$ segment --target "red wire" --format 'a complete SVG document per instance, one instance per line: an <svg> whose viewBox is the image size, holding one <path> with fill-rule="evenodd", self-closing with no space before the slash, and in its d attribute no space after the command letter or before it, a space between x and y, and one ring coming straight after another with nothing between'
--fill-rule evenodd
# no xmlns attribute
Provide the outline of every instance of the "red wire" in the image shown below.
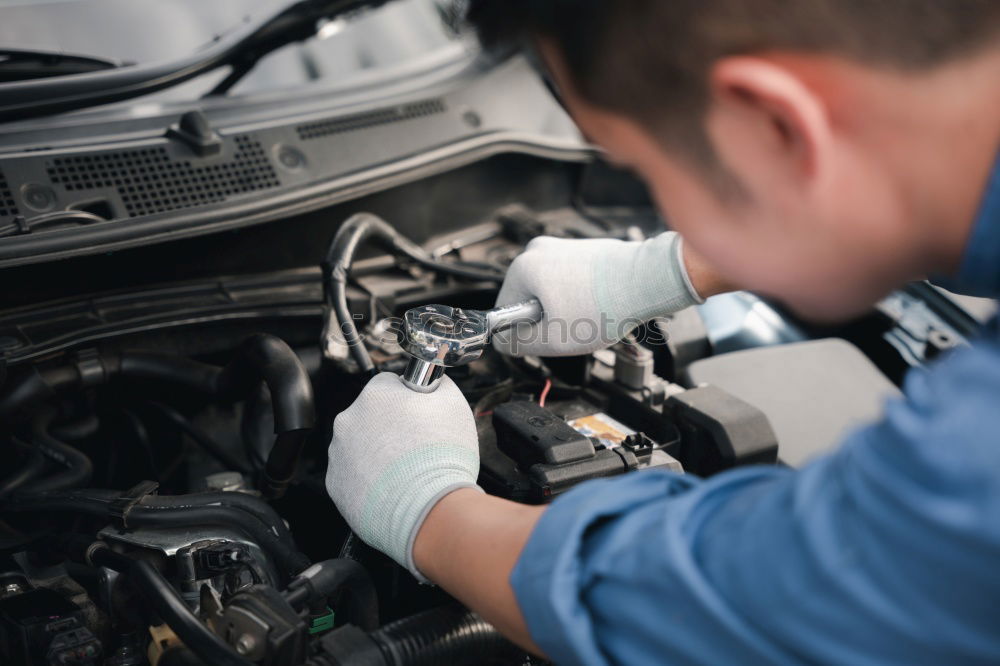
<svg viewBox="0 0 1000 666"><path fill-rule="evenodd" d="M552 387L552 379L546 379L546 382L542 391L540 395L539 402L539 407L544 407L547 398Z"/></svg>

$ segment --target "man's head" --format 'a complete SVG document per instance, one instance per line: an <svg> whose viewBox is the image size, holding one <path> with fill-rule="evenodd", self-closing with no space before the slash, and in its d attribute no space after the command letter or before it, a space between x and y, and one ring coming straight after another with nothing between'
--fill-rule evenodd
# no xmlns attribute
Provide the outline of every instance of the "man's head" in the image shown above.
<svg viewBox="0 0 1000 666"><path fill-rule="evenodd" d="M834 318L857 312L899 282L929 271L952 269L965 237L952 227L970 222L1000 135L995 103L1000 102L1000 3L996 0L468 0L468 17L486 45L524 45L539 53L579 126L615 160L635 170L647 183L669 220L714 267L735 283L783 299L805 314Z"/></svg>

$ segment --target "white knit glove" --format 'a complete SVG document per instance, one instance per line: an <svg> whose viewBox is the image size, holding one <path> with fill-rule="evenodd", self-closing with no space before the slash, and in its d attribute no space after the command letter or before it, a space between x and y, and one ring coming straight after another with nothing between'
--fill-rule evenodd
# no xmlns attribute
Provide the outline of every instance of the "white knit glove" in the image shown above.
<svg viewBox="0 0 1000 666"><path fill-rule="evenodd" d="M326 478L327 490L345 520L363 541L388 555L408 569L421 581L427 582L414 565L412 554L414 540L424 520L437 501L456 489L475 486L479 470L479 454L477 430L471 409L457 386L446 375L433 393L417 393L403 385L399 376L392 373L381 373L371 380L351 407L339 414L335 419Z"/></svg>
<svg viewBox="0 0 1000 666"><path fill-rule="evenodd" d="M682 258L680 236L674 232L668 232L644 242L627 242L607 239L572 240L543 237L534 239L510 267L497 299L497 307L536 298L541 302L545 317L538 324L523 324L494 336L494 345L501 352L517 356L563 356L587 354L615 343L637 326L657 316L663 316L702 302L691 283Z"/></svg>

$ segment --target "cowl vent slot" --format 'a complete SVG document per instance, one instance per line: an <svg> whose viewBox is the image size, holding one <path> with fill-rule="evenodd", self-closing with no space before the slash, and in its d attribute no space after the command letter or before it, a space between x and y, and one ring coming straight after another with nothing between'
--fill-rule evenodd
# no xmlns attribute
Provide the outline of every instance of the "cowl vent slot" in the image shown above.
<svg viewBox="0 0 1000 666"><path fill-rule="evenodd" d="M446 109L444 101L440 99L431 99L379 110L334 118L301 125L297 127L298 136L302 140L307 140L356 131L372 127L443 113Z"/></svg>
<svg viewBox="0 0 1000 666"><path fill-rule="evenodd" d="M2 171L0 171L0 218L11 217L15 217L19 214L19 210L5 177Z"/></svg>

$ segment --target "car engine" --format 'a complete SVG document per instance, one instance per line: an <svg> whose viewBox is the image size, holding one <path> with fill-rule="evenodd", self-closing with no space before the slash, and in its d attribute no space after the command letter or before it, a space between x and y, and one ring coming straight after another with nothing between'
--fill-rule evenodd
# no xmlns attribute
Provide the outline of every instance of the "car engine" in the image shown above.
<svg viewBox="0 0 1000 666"><path fill-rule="evenodd" d="M332 419L353 401L370 374L352 354L351 336L373 369L403 373L409 360L398 338L404 312L430 303L489 309L505 267L529 239L538 235L644 237L658 223L638 209L617 218L597 219L571 207L540 212L519 204L499 206L485 221L416 243L388 221L366 213L316 215L338 232L317 267L179 281L12 307L0 317L5 359L0 414L4 427L0 580L0 654L10 664L301 664L528 663L530 658L437 588L419 585L402 569L352 536L326 495L323 480ZM447 370L472 405L480 432L483 489L518 502L544 503L587 479L665 468L706 476L743 464L779 464L780 444L766 413L720 387L685 383L685 368L713 351L704 317L695 310L646 324L613 348L584 358L508 359L487 347L476 361ZM261 248L287 231L278 225L245 232L239 243ZM177 246L204 259L225 251L214 236ZM774 333L788 335L796 324L770 309ZM870 345L875 335L870 321L847 333ZM897 325L882 312L877 316L886 331Z"/></svg>

